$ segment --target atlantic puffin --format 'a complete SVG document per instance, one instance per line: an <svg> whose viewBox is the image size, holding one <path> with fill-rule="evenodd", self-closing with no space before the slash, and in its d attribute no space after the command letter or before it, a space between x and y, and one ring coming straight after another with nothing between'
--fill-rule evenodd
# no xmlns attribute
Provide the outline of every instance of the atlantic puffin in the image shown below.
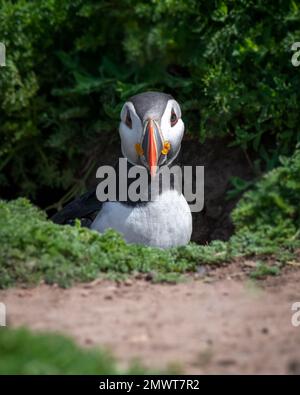
<svg viewBox="0 0 300 395"><path fill-rule="evenodd" d="M96 196L96 190L91 191L65 206L62 210L52 217L53 221L60 224L72 224L76 218L80 219L83 225L101 233L110 228L120 232L126 242L161 248L168 248L185 245L190 241L192 230L192 218L189 206L182 193L170 182L170 187L161 189L147 201L133 201L129 198L125 201L112 201L100 202ZM184 125L181 115L181 109L177 101L169 94L158 92L144 92L136 95L128 99L121 110L120 117L119 132L121 140L121 149L122 157L127 159L129 169L133 166L143 166L147 171L148 177L147 190L150 190L152 185L163 169L167 167L172 168L176 163L181 147L181 143L184 132ZM128 188L132 181L128 179Z"/></svg>

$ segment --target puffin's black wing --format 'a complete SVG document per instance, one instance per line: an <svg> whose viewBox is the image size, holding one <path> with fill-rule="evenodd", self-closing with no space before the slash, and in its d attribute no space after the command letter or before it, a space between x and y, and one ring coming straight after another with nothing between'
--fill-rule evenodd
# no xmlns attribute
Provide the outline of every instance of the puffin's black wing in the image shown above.
<svg viewBox="0 0 300 395"><path fill-rule="evenodd" d="M51 219L54 223L61 224L66 224L73 225L76 219L80 219L82 226L89 227L93 221L100 209L101 211L102 203L96 198L96 189L94 189L88 192L87 192L80 197L69 203L60 211L53 215Z"/></svg>
<svg viewBox="0 0 300 395"><path fill-rule="evenodd" d="M61 210L51 217L51 219L54 223L61 224L65 224L74 225L76 219L80 219L82 226L89 227L102 207L102 202L97 199L96 192L96 188L87 192L80 197L69 203ZM131 205L142 204L147 204L143 201L136 201L132 202L128 196L126 201L121 200L123 204ZM181 164L181 151L177 156L170 166L179 165ZM116 171L117 180L119 178L119 174L118 161L114 167ZM116 189L117 201L119 196L119 185L117 182ZM127 185L129 186L134 180L133 178L127 178ZM148 173L148 188L151 188L151 178ZM128 162L127 165L127 172L133 165Z"/></svg>

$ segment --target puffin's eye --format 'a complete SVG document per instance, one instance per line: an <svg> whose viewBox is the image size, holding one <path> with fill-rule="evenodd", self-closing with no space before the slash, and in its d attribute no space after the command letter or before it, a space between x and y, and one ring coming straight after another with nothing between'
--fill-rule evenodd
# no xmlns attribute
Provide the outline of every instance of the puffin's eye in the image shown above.
<svg viewBox="0 0 300 395"><path fill-rule="evenodd" d="M172 127L177 123L178 119L176 114L173 109L171 114L170 121Z"/></svg>
<svg viewBox="0 0 300 395"><path fill-rule="evenodd" d="M127 113L125 123L131 130L132 127L132 120L130 114L130 113L128 110Z"/></svg>

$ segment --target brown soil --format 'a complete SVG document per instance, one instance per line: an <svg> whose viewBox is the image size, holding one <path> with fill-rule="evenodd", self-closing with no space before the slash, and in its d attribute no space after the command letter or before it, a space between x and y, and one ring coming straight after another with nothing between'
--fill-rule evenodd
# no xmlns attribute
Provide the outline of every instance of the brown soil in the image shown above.
<svg viewBox="0 0 300 395"><path fill-rule="evenodd" d="M249 281L237 263L208 273L202 273L199 279L191 278L188 282L175 285L153 284L143 280L134 279L121 283L99 280L89 284L84 284L65 290L51 286L41 285L32 289L11 289L0 292L0 298L7 306L9 326L25 325L35 330L49 330L71 335L83 346L100 346L110 349L124 367L135 358L139 358L146 366L156 369L164 369L169 365L174 364L186 373L296 373L300 374L300 327L293 327L291 323L292 312L291 307L293 303L300 300L300 270L288 270L280 276L257 282ZM251 261L247 263L251 268Z"/></svg>

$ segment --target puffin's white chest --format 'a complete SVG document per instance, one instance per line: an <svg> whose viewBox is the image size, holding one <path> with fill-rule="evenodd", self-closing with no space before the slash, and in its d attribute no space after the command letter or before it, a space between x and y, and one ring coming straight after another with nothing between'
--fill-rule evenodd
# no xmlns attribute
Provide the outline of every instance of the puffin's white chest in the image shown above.
<svg viewBox="0 0 300 395"><path fill-rule="evenodd" d="M145 204L131 206L116 202L105 202L97 216L92 224L91 228L102 233L109 228L115 229L122 234L128 243L135 243L158 247L165 248L187 244L190 240L192 229L192 219L190 209L184 197L174 190L169 190L160 195L157 200L149 202Z"/></svg>

